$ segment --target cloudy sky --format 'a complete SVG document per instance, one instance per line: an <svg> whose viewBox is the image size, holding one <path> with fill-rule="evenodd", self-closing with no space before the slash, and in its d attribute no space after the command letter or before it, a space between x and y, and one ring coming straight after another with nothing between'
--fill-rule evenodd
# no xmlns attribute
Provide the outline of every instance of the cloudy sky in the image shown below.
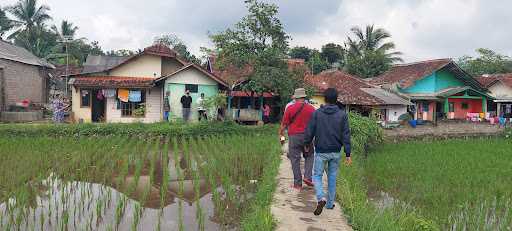
<svg viewBox="0 0 512 231"><path fill-rule="evenodd" d="M415 61L425 59L451 57L455 58L465 54L474 54L475 48L481 47L490 48L512 57L512 15L510 11L512 4L511 0L331 0L266 0L276 3L280 9L280 16L286 31L292 36L291 46L306 46L317 48L328 42L342 43L350 33L350 28L356 25L374 24L387 30L391 33L399 51L403 52L405 61ZM196 55L200 55L199 47L211 47L208 37L208 32L217 32L233 25L247 13L242 0L78 0L39 0L51 7L51 13L56 23L66 18L79 27L78 34L91 40L97 40L105 50L116 49L130 49L135 50L149 45L154 37L162 34L173 33L180 37ZM13 3L17 0L2 0L1 7Z"/></svg>

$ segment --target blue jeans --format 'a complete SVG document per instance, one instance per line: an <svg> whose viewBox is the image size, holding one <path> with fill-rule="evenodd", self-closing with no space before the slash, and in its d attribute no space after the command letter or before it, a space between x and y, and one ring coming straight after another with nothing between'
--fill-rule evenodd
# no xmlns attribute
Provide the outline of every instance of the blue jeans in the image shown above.
<svg viewBox="0 0 512 231"><path fill-rule="evenodd" d="M164 116L164 121L169 121L169 111L164 111L163 118Z"/></svg>
<svg viewBox="0 0 512 231"><path fill-rule="evenodd" d="M326 163L327 165L328 192L328 196L326 206L328 208L332 208L334 203L335 196L336 190L336 180L340 161L341 157L341 153L315 153L313 175L313 179L316 195L318 201L325 200L323 187L323 183L322 179Z"/></svg>

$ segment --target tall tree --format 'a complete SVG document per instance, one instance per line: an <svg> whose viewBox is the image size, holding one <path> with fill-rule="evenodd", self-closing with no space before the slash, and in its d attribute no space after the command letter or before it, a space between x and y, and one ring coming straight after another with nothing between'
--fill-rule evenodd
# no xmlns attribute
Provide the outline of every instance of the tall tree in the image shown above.
<svg viewBox="0 0 512 231"><path fill-rule="evenodd" d="M121 49L117 50L111 50L107 52L106 51L106 55L111 56L128 56L135 55L136 52L132 51L133 50L124 49Z"/></svg>
<svg viewBox="0 0 512 231"><path fill-rule="evenodd" d="M500 73L505 73L512 72L512 67L510 64L512 61L509 57L498 53L492 50L483 48L480 48L476 50L478 57L464 56L459 59L458 63L464 70L473 75L493 74Z"/></svg>
<svg viewBox="0 0 512 231"><path fill-rule="evenodd" d="M317 74L329 68L329 64L326 58L323 58L321 53L319 51L315 49L316 50L312 50L312 52L311 57L307 63L313 74Z"/></svg>
<svg viewBox="0 0 512 231"><path fill-rule="evenodd" d="M289 52L289 56L292 58L299 59L304 59L307 63L311 57L313 50L307 47L301 46L298 46L291 48Z"/></svg>
<svg viewBox="0 0 512 231"><path fill-rule="evenodd" d="M351 30L355 37L355 38L348 37L346 44L347 48L345 69L350 73L366 78L376 76L384 72L390 68L393 63L403 61L399 56L402 52L393 51L395 48L395 44L386 40L392 37L388 32L381 28L375 29L373 25L367 25L364 31L359 27L353 27Z"/></svg>
<svg viewBox="0 0 512 231"><path fill-rule="evenodd" d="M73 23L66 21L68 20L63 20L58 28L55 24L51 27L52 31L60 37L63 38L67 36L71 39L74 39L76 32L78 29L78 27L73 25Z"/></svg>
<svg viewBox="0 0 512 231"><path fill-rule="evenodd" d="M18 33L30 31L34 30L35 27L39 27L45 24L48 20L52 19L48 13L50 9L47 5L38 5L38 0L18 0L18 2L13 5L8 7L7 10L13 15L14 19L12 20L13 24L17 31L10 36L12 38L18 34Z"/></svg>
<svg viewBox="0 0 512 231"><path fill-rule="evenodd" d="M344 48L340 45L333 43L328 43L324 45L323 45L321 49L321 55L331 66L336 63L338 63L341 67L343 64L344 52Z"/></svg>
<svg viewBox="0 0 512 231"><path fill-rule="evenodd" d="M0 7L0 39L2 39L2 38L6 32L10 30L13 27L12 22L7 16L4 10Z"/></svg>
<svg viewBox="0 0 512 231"><path fill-rule="evenodd" d="M249 80L246 86L246 90L257 92L271 91L279 94L282 98L281 102L285 103L287 99L292 93L294 88L302 85L304 73L299 73L295 71L289 71L285 59L287 55L289 36L285 33L281 22L278 16L278 7L274 4L252 0L246 0L245 3L249 13L239 21L235 26L224 31L210 36L216 48L219 52L217 65L221 68L233 65L240 67L252 66L252 73L248 76Z"/></svg>
<svg viewBox="0 0 512 231"><path fill-rule="evenodd" d="M201 60L194 55L188 51L188 48L182 40L177 36L173 34L169 34L167 35L163 35L159 37L157 37L154 41L154 43L158 43L163 44L171 48L175 51L176 51L179 56L185 59L190 62L193 62L197 64L201 65Z"/></svg>

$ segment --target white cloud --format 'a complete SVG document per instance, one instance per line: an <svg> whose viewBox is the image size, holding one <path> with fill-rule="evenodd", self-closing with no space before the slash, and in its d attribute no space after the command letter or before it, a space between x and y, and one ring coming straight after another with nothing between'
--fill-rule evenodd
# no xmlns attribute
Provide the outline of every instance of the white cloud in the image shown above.
<svg viewBox="0 0 512 231"><path fill-rule="evenodd" d="M323 0L316 1L304 0L266 0L279 5L281 18L286 30L292 37L291 45L302 45L318 48L329 42L343 43L350 34L350 27L358 25L374 24L387 30L391 33L398 50L403 52L405 61L413 61L423 59L447 57L458 57L465 54L472 54L475 48L482 47L490 48L512 56L512 48L511 44L512 32L508 30L512 17L508 10L512 6L512 2L505 0L486 1L482 0ZM140 49L150 44L154 37L162 34L173 33L182 38L194 53L198 56L200 46L211 46L207 33L220 31L235 24L246 12L243 1L239 0L149 0L145 1L133 0L40 0L45 4L49 5L55 22L68 19L80 28L78 34L91 40L98 40L105 50L116 49ZM2 6L14 3L17 0L2 0Z"/></svg>

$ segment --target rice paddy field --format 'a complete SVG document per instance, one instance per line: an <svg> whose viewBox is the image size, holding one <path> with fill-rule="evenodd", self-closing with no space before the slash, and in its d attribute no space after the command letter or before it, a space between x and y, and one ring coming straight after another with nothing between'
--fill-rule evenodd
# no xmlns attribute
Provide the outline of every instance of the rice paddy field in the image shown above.
<svg viewBox="0 0 512 231"><path fill-rule="evenodd" d="M128 136L52 137L48 136L12 137L8 136L0 137L0 230L234 230L245 229L241 225L251 221L244 220L259 201L268 197L268 192L261 192L262 188L272 193L265 180L273 178L279 164L280 146L275 136L258 134L232 135L215 134L210 136L176 138L172 136L146 137Z"/></svg>
<svg viewBox="0 0 512 231"><path fill-rule="evenodd" d="M399 207L432 221L434 229L443 230L512 230L512 139L492 139L446 140L424 142L418 141L395 144L384 144L376 146L369 154L363 165L365 178L368 185L368 194L376 206L381 209L392 207Z"/></svg>

